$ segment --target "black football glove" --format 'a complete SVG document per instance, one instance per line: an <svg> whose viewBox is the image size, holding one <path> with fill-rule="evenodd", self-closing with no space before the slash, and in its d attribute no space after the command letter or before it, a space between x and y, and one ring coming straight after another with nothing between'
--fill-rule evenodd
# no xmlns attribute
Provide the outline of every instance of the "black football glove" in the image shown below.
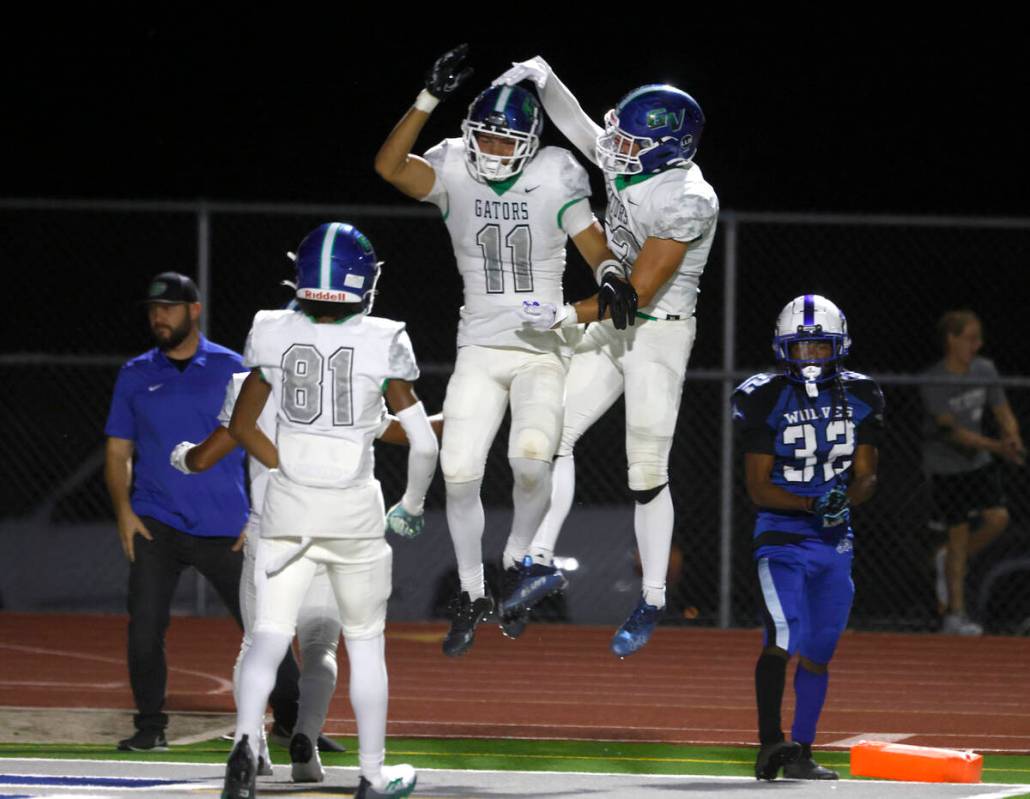
<svg viewBox="0 0 1030 799"><path fill-rule="evenodd" d="M626 280L618 277L614 271L609 271L603 277L598 294L598 320L603 320L607 311L609 312L615 328L620 330L635 324L638 301L637 293L631 284Z"/></svg>
<svg viewBox="0 0 1030 799"><path fill-rule="evenodd" d="M425 82L426 90L437 99L442 101L459 87L473 72L473 67L462 69L469 48L466 42L438 57L426 75Z"/></svg>

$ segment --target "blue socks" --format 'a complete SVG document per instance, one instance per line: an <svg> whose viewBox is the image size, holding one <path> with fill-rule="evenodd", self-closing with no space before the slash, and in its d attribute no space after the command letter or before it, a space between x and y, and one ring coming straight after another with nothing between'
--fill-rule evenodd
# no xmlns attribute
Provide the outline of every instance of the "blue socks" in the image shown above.
<svg viewBox="0 0 1030 799"><path fill-rule="evenodd" d="M793 741L811 744L815 740L816 727L826 696L828 684L828 673L825 671L819 674L811 672L799 663L795 671L794 686L796 697L794 718L791 735Z"/></svg>

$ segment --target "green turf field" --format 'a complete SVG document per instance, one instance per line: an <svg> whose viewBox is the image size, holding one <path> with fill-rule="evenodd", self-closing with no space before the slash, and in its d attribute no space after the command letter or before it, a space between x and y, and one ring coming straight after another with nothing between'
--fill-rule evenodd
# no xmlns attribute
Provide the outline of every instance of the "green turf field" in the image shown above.
<svg viewBox="0 0 1030 799"><path fill-rule="evenodd" d="M423 768L541 771L571 771L617 773L746 776L753 775L755 749L734 747L692 747L676 745L639 743L457 739L423 739L393 738L388 741L388 761L404 761ZM111 745L0 744L0 757L64 759L151 760L193 762L224 762L230 750L229 741L213 740L186 746L176 746L169 752L146 755L118 752ZM982 780L993 783L1030 783L1030 756L986 755ZM340 738L348 752L322 754L324 765L357 766L356 740ZM847 752L824 752L819 755L819 762L840 772L842 777L850 777ZM284 764L290 759L284 749L272 746L274 762Z"/></svg>

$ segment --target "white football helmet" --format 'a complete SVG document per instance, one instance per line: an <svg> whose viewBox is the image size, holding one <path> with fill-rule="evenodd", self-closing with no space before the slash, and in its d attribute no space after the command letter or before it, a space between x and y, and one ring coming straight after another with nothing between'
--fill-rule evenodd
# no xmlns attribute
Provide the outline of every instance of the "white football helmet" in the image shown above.
<svg viewBox="0 0 1030 799"><path fill-rule="evenodd" d="M784 307L777 318L772 346L774 355L777 361L785 364L787 374L791 379L809 384L825 382L836 375L841 360L848 355L851 343L845 315L833 302L819 295L806 294L795 298ZM794 357L791 353L791 346L803 342L830 343L831 351L827 357Z"/></svg>

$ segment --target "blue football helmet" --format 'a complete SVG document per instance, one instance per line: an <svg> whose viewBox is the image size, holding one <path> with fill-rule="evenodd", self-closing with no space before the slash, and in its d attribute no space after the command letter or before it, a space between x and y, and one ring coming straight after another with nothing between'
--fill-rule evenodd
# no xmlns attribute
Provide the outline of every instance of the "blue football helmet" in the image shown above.
<svg viewBox="0 0 1030 799"><path fill-rule="evenodd" d="M649 174L690 162L696 152L705 120L704 115L699 105L689 94L669 85L653 84L637 88L621 99L618 104L605 115L605 132L597 138L595 149L598 163L606 173L617 175Z"/></svg>
<svg viewBox="0 0 1030 799"><path fill-rule="evenodd" d="M300 299L341 303L362 303L365 314L371 311L382 262L377 260L372 244L362 233L348 223L324 223L302 239L295 256L296 276L296 296Z"/></svg>
<svg viewBox="0 0 1030 799"><path fill-rule="evenodd" d="M543 115L536 96L517 86L498 85L490 87L477 96L469 107L466 118L462 124L463 137L467 153L467 166L472 177L480 181L502 181L520 173L539 148L539 139L543 126ZM476 134L486 134L511 142L511 154L484 153Z"/></svg>
<svg viewBox="0 0 1030 799"><path fill-rule="evenodd" d="M821 383L834 377L840 367L840 362L848 355L851 344L845 315L833 302L819 295L806 294L795 298L784 307L777 318L772 347L777 360L785 365L787 376L798 382L811 383ZM829 343L831 353L825 357L796 357L791 354L791 346L807 342Z"/></svg>

